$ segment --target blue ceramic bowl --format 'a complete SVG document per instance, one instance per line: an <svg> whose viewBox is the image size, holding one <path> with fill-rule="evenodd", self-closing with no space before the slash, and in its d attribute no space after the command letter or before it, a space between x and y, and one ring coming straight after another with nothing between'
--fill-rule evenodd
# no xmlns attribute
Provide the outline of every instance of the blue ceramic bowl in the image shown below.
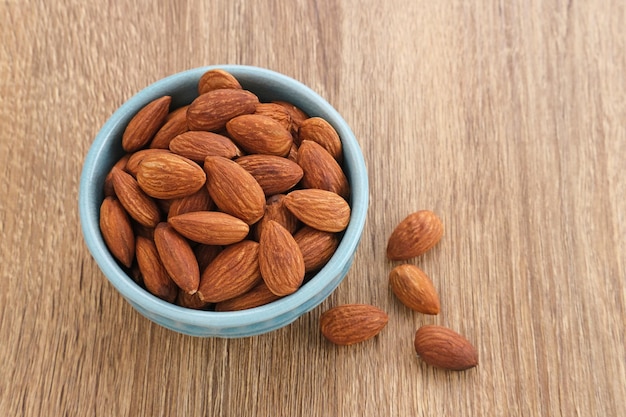
<svg viewBox="0 0 626 417"><path fill-rule="evenodd" d="M330 295L343 279L351 266L362 234L368 206L368 178L363 156L354 134L339 113L319 95L301 83L284 75L265 69L247 66L226 65L193 69L170 76L149 86L134 96L121 106L102 127L87 155L81 177L79 196L79 207L82 230L87 245L93 257L108 280L137 311L147 318L167 328L184 334L201 337L223 337L228 338L252 336L272 331L287 325L317 306ZM121 144L122 133L132 116L149 102L164 95L172 95L172 109L188 104L197 96L197 84L202 74L213 68L221 68L233 74L244 88L256 93L262 101L284 100L293 103L311 116L323 117L335 127L342 141L344 157L344 169L351 186L351 219L335 254L325 266L310 280L294 293L267 305L243 311L231 312L198 311L177 306L166 302L150 294L135 283L118 264L107 249L99 228L99 208L103 199L103 185L105 177L114 164L124 153Z"/></svg>

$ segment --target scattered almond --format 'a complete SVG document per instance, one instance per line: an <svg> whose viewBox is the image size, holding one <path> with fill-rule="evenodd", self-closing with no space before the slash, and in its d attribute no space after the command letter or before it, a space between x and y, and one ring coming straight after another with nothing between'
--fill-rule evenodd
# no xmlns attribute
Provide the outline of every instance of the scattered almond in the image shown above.
<svg viewBox="0 0 626 417"><path fill-rule="evenodd" d="M418 329L415 335L414 346L417 353L424 362L432 366L449 370L460 371L468 369L477 366L478 362L478 355L476 349L467 339L451 329L445 327L434 325L425 325Z"/></svg>
<svg viewBox="0 0 626 417"><path fill-rule="evenodd" d="M422 210L409 215L400 223L396 227L389 238L387 248L387 255L390 260L405 260L422 255L433 247L441 240L444 231L442 222L432 211Z"/></svg>
<svg viewBox="0 0 626 417"><path fill-rule="evenodd" d="M331 342L338 345L350 345L368 340L376 336L386 325L388 321L388 315L383 311L377 307L365 304L345 304L333 308L323 313L320 318L320 329L325 338Z"/></svg>
<svg viewBox="0 0 626 417"><path fill-rule="evenodd" d="M413 310L426 314L437 315L440 310L440 304L438 295L431 280L421 269L414 265L408 264L404 264L396 267L390 272L389 279L389 283L392 290L396 296L404 305Z"/></svg>

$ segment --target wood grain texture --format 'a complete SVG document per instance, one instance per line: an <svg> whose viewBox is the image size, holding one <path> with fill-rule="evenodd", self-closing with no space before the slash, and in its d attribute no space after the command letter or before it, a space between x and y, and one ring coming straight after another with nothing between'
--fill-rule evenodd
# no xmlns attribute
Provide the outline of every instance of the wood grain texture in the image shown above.
<svg viewBox="0 0 626 417"><path fill-rule="evenodd" d="M15 416L327 415L626 416L626 122L626 5L623 1L529 0L465 2L342 0L318 1L160 1L108 2L9 0L0 3L0 415ZM76 201L82 162L97 131L118 106L143 87L177 71L217 63L252 64L280 71L309 85L333 104L350 124L362 146L371 179L371 203L363 239L350 274L326 302L291 325L268 335L238 340L198 339L172 333L139 316L116 292L96 266L82 240ZM385 259L386 238L405 215L420 208L436 211L447 229L439 246L413 261L430 275L441 297L441 314L433 318L408 311L393 297L386 278L394 264ZM424 365L414 355L412 342L415 330L422 324L444 324L465 335L479 349L479 367L462 373L443 372ZM390 314L389 324L376 339L348 348L329 345L318 332L320 312L341 303L373 303Z"/></svg>

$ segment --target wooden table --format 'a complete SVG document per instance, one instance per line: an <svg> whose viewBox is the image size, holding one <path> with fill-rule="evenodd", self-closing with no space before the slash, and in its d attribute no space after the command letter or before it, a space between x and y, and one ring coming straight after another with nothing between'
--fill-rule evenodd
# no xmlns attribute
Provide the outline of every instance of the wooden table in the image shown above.
<svg viewBox="0 0 626 417"><path fill-rule="evenodd" d="M0 414L4 416L271 416L626 416L626 179L626 4L622 1L378 1L147 1L107 2L11 0L0 2ZM362 242L349 275L326 302L288 327L267 335L236 340L202 339L180 335L155 325L135 312L105 279L83 243L77 208L78 186L83 160L99 128L121 103L150 83L181 70L217 63L257 65L282 72L310 86L337 108L351 126L362 146L371 181L371 203ZM385 257L386 239L403 216L418 209L434 209L447 228L443 241L427 255L410 261L429 273L441 297L442 312L434 317L408 311L392 295L386 278L394 264ZM328 344L318 332L320 314L332 306L352 302L374 303L390 314L389 324L376 339L348 348ZM411 346L416 328L433 323L448 326L465 335L479 349L479 367L459 373L436 370L420 362Z"/></svg>

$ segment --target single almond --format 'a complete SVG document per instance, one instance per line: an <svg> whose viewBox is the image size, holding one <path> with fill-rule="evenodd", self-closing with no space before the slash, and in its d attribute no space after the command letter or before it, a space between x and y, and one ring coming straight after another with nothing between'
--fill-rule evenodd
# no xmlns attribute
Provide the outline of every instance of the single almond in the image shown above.
<svg viewBox="0 0 626 417"><path fill-rule="evenodd" d="M150 144L150 148L163 149L168 149L172 139L181 134L188 131L187 116L187 110L189 106L188 105L179 108L169 113L164 124L155 135Z"/></svg>
<svg viewBox="0 0 626 417"><path fill-rule="evenodd" d="M184 157L171 153L159 153L161 154L148 155L140 162L137 174L137 181L139 185L145 193L155 198L162 199L174 199L184 197L193 194L202 188L206 182L206 176L204 171L198 164Z"/></svg>
<svg viewBox="0 0 626 417"><path fill-rule="evenodd" d="M263 115L271 118L275 120L281 124L287 131L291 131L291 126L292 122L290 113L285 107L279 104L275 103L259 103L256 107L255 114Z"/></svg>
<svg viewBox="0 0 626 417"><path fill-rule="evenodd" d="M285 206L301 221L307 225L318 230L329 232L339 232L344 230L347 226L350 220L351 211L347 202L341 197L335 193L328 191L317 189L304 189L290 192L284 200Z"/></svg>
<svg viewBox="0 0 626 417"><path fill-rule="evenodd" d="M250 290L239 296L220 302L215 305L215 311L239 311L257 307L268 304L281 298L270 291L265 282L261 282Z"/></svg>
<svg viewBox="0 0 626 417"><path fill-rule="evenodd" d="M216 303L236 297L245 293L255 287L261 280L258 257L259 251L259 244L248 239L227 247L221 251L202 273L200 285L198 291L200 300L207 302Z"/></svg>
<svg viewBox="0 0 626 417"><path fill-rule="evenodd" d="M332 125L324 119L320 117L312 117L303 121L298 132L300 142L307 140L313 141L317 143L330 153L337 162L341 163L343 159L342 143L338 134Z"/></svg>
<svg viewBox="0 0 626 417"><path fill-rule="evenodd" d="M338 234L317 230L308 226L304 226L293 236L302 253L305 266L305 271L308 273L321 269L330 259L336 251L339 244Z"/></svg>
<svg viewBox="0 0 626 417"><path fill-rule="evenodd" d="M437 215L431 211L425 210L420 210L409 215L397 225L389 238L387 248L387 257L391 260L404 260L419 256L423 254L435 246L442 238L444 231L443 224Z"/></svg>
<svg viewBox="0 0 626 417"><path fill-rule="evenodd" d="M187 196L172 200L167 200L171 202L167 212L169 218L182 214L190 212L203 211L208 211L213 210L214 204L208 192L207 187L203 187L195 193Z"/></svg>
<svg viewBox="0 0 626 417"><path fill-rule="evenodd" d="M283 156L287 156L290 150L293 140L291 133L275 120L267 116L256 114L246 114L233 118L225 124L229 135L238 146L248 153L255 154L261 154Z"/></svg>
<svg viewBox="0 0 626 417"><path fill-rule="evenodd" d="M234 142L227 137L216 133L203 131L190 131L182 134L173 139L170 143L169 148L173 153L180 155L197 162L202 163L207 156L221 156L230 159L243 155L241 151Z"/></svg>
<svg viewBox="0 0 626 417"><path fill-rule="evenodd" d="M152 155L162 154L166 153L167 154L172 153L167 149L143 149L138 151L131 154L125 167L124 170L129 173L136 179L139 168L141 161L146 157Z"/></svg>
<svg viewBox="0 0 626 417"><path fill-rule="evenodd" d="M192 102L187 111L187 122L190 130L194 130L217 131L223 128L229 120L240 115L254 113L256 106L259 102L258 97L247 90L227 88L229 89L219 89L210 91L199 96Z"/></svg>
<svg viewBox="0 0 626 417"><path fill-rule="evenodd" d="M259 248L259 265L262 277L271 292L279 296L284 296L294 292L301 286L305 273L305 266L301 251L293 237L286 229L277 222L270 220L266 224L260 237Z"/></svg>
<svg viewBox="0 0 626 417"><path fill-rule="evenodd" d="M155 244L150 240L143 237L138 237L136 241L136 252L137 262L142 275L144 284L147 290L152 294L168 302L172 303L176 300L178 293L178 287L175 282L171 279L161 261Z"/></svg>
<svg viewBox="0 0 626 417"><path fill-rule="evenodd" d="M227 71L220 69L212 69L204 73L201 77L198 84L198 91L200 95L204 94L210 91L221 89L242 89L241 85L235 77Z"/></svg>
<svg viewBox="0 0 626 417"><path fill-rule="evenodd" d="M323 313L320 318L320 330L324 337L331 342L338 345L350 345L368 340L376 336L386 325L388 321L388 315L383 311L375 306L364 304L345 304L331 309Z"/></svg>
<svg viewBox="0 0 626 417"><path fill-rule="evenodd" d="M120 202L128 214L137 222L147 227L154 227L159 223L161 215L158 207L155 201L143 192L134 178L129 174L118 168L114 167L111 172L111 179L116 194Z"/></svg>
<svg viewBox="0 0 626 417"><path fill-rule="evenodd" d="M298 219L285 207L284 202L285 194L275 194L266 200L265 214L260 221L256 223L254 231L255 240L259 241L263 229L268 221L273 220L277 222L284 227L293 235L296 231L299 225Z"/></svg>
<svg viewBox="0 0 626 417"><path fill-rule="evenodd" d="M302 167L304 174L302 180L302 186L306 188L316 188L331 191L347 199L350 192L349 183L341 167L329 152L316 142L309 140L303 140L298 150L298 164Z"/></svg>
<svg viewBox="0 0 626 417"><path fill-rule="evenodd" d="M150 102L140 110L129 122L122 136L122 147L127 152L134 152L142 148L149 143L155 134L162 126L168 114L171 101L171 96L164 96Z"/></svg>
<svg viewBox="0 0 626 417"><path fill-rule="evenodd" d="M163 222L158 224L154 233L154 238L157 250L162 263L169 275L179 288L189 294L194 294L198 289L200 278L200 274L198 264L194 253L187 240L178 233L168 224Z"/></svg>
<svg viewBox="0 0 626 417"><path fill-rule="evenodd" d="M274 103L280 105L286 109L290 115L292 123L291 126L291 131L294 136L294 139L297 140L297 136L298 130L304 120L306 120L309 116L302 110L293 104L285 101L274 101ZM296 143L299 145L299 141Z"/></svg>
<svg viewBox="0 0 626 417"><path fill-rule="evenodd" d="M415 335L414 346L417 353L424 362L432 366L449 370L460 371L472 368L478 365L478 355L476 349L465 337L450 329L442 326L432 325L425 325L418 329Z"/></svg>
<svg viewBox="0 0 626 417"><path fill-rule="evenodd" d="M212 199L219 209L242 220L250 225L255 223L263 216L265 209L265 196L261 187L251 174L235 162L226 158L215 156L210 156L205 159L204 168L207 175L207 188Z"/></svg>
<svg viewBox="0 0 626 417"><path fill-rule="evenodd" d="M298 164L283 157L271 155L252 154L237 158L236 162L252 175L262 188L266 196L270 196L286 192L293 188L301 179L303 175L302 169Z"/></svg>
<svg viewBox="0 0 626 417"><path fill-rule="evenodd" d="M186 213L171 217L167 220L181 235L193 241L208 245L228 245L242 241L249 234L249 227L247 223L235 217L225 213L212 211L199 211Z"/></svg>
<svg viewBox="0 0 626 417"><path fill-rule="evenodd" d="M414 265L410 264L404 264L396 267L390 272L389 279L389 283L392 290L396 296L404 305L413 310L426 314L437 315L440 310L440 302L435 288L431 280L421 269Z"/></svg>
<svg viewBox="0 0 626 417"><path fill-rule="evenodd" d="M99 223L101 232L104 240L112 255L125 266L129 268L133 262L135 255L135 238L130 220L126 212L120 203L116 198L109 196L104 199L100 208L100 216Z"/></svg>

